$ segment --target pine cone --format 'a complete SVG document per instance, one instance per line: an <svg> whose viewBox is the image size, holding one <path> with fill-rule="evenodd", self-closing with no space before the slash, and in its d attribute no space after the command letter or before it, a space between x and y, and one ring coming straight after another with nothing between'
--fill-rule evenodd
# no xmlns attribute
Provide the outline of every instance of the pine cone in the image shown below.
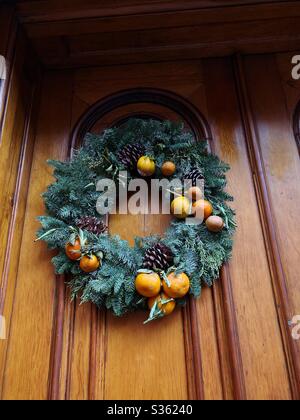
<svg viewBox="0 0 300 420"><path fill-rule="evenodd" d="M204 178L203 174L201 170L197 168L193 168L191 171L184 175L184 180L190 180L192 184L192 186L196 186L197 185L197 181L203 180Z"/></svg>
<svg viewBox="0 0 300 420"><path fill-rule="evenodd" d="M76 221L76 223L77 227L83 230L87 230L89 232L98 235L106 233L108 230L107 226L102 221L95 217L94 217L85 216Z"/></svg>
<svg viewBox="0 0 300 420"><path fill-rule="evenodd" d="M153 246L146 251L143 264L143 268L151 270L163 270L165 271L172 265L174 257L172 251L168 247L161 243L157 243L157 244Z"/></svg>
<svg viewBox="0 0 300 420"><path fill-rule="evenodd" d="M129 144L122 149L118 154L118 158L121 163L129 170L132 170L136 168L139 158L143 156L145 153L145 149L143 145L141 144Z"/></svg>

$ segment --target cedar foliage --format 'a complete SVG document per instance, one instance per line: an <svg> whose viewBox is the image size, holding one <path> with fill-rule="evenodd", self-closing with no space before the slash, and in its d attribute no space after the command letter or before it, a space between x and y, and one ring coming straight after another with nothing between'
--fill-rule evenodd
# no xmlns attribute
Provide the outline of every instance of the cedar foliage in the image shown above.
<svg viewBox="0 0 300 420"><path fill-rule="evenodd" d="M54 168L54 176L56 180L43 195L48 214L39 218L42 226L38 233L38 237L46 241L50 249L58 249L58 255L53 258L53 263L58 274L72 274L72 279L69 284L74 298L80 297L83 302L91 301L98 306L111 309L118 317L130 311L146 307L146 301L136 293L134 283L136 273L142 266L146 250L159 241L171 249L174 255L174 266L176 271L186 273L191 279L191 294L198 298L203 284L211 286L218 277L222 264L230 259L232 250L232 238L235 228L234 211L225 203L233 198L225 192L226 176L229 166L221 161L218 157L208 153L208 144L204 141L195 141L192 133L184 129L183 124L133 119L121 127L109 129L98 135L89 133L85 139L83 147L73 152L73 158L66 162L48 161ZM128 242L107 234L96 235L86 231L87 243L86 250L95 253L102 251L104 255L103 264L96 272L89 274L84 273L80 270L78 262L69 260L64 250L71 233L70 226L76 226L76 221L84 216L99 217L96 210L96 202L101 193L96 191L96 185L100 178L109 178L117 180L119 171L126 169L118 159L118 154L127 146L141 143L145 147L145 154L155 158L156 165L159 169L164 161L171 160L176 164L177 171L173 178L181 178L189 171L199 167L205 178L205 198L212 203L215 215L220 215L225 220L225 229L218 234L209 232L205 225L188 225L184 221L174 220L163 237L136 238L135 247L130 247ZM162 178L158 168L155 177Z"/></svg>

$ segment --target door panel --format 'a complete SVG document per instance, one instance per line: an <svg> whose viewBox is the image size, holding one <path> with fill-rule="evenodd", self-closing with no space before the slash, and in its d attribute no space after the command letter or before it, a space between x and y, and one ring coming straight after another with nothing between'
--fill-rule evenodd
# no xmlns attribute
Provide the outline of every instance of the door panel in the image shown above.
<svg viewBox="0 0 300 420"><path fill-rule="evenodd" d="M52 254L46 251L44 245L35 247L33 242L38 224L36 217L45 211L40 196L46 187L52 181L51 170L44 164L50 155L61 160L67 156L68 144L67 140L70 127L70 119L67 114L67 109L71 110L67 89L68 83L67 77L54 77L45 80L44 97L41 104L40 113L42 117L39 121L38 132L34 149L26 207L23 230L20 240L20 255L18 259L18 267L14 269L15 289L10 293L13 293L13 307L7 345L2 395L2 399L20 399L24 398L37 399L47 398L50 371L49 370L52 346L51 345L53 330L53 315L56 302L55 289L55 275L49 263ZM13 249L17 246L17 242L12 242ZM50 95L51 91L55 91L56 95ZM14 285L10 282L9 289ZM61 95L56 94L60 91Z"/></svg>
<svg viewBox="0 0 300 420"><path fill-rule="evenodd" d="M277 237L285 275L285 279L291 305L292 314L299 313L300 291L297 264L300 246L300 227L297 221L300 205L300 193L299 184L300 174L299 157L289 114L287 111L285 94L280 82L280 75L276 67L276 57L270 57L264 59L264 71L262 71L262 63L259 57L247 58L246 67L252 69L247 75L254 120L256 125L258 120L264 122L258 126L257 132L263 160L267 163L265 167L270 199L272 205ZM272 102L263 92L262 87L272 92ZM286 58L287 63L292 61L286 57ZM295 110L297 102L293 105ZM295 87L297 87L296 81L294 81ZM292 90L297 92L297 88Z"/></svg>
<svg viewBox="0 0 300 420"><path fill-rule="evenodd" d="M118 66L46 73L43 86L25 215L19 210L25 226L21 240L21 254L17 261L16 287L12 289L14 304L3 366L2 398L103 399L230 399L234 398L287 399L299 396L297 385L298 366L293 354L298 345L288 340L288 320L280 309L282 305L281 282L277 282L276 269L272 259L274 248L269 246L267 229L271 221L266 214L266 200L262 198L258 180L266 179L270 194L268 203L272 206L280 256L287 278L288 300L294 313L299 312L300 299L296 282L297 263L296 258L300 233L292 223L298 206L296 178L299 174L299 161L289 123L289 115L282 105L285 89L283 78L263 78L263 66L282 62L279 56L250 57L243 75L231 58L184 62ZM71 132L79 120L96 103L120 91L142 87L166 90L191 103L208 122L212 133L211 148L231 165L228 189L235 197L234 207L237 211L238 226L232 262L222 270L219 282L211 289L205 288L200 299L164 321L142 326L146 314L138 313L118 319L89 305L71 303L63 278L55 278L50 261L51 255L43 244L31 244L38 225L34 218L44 212L40 194L52 180L51 171L44 162L48 158L65 159L70 154ZM134 237L164 232L169 223L168 216L112 216L110 220L110 231L118 234L132 242ZM97 121L92 128L95 133L130 115L146 114L173 120L179 120L178 114L167 106L144 102L118 107ZM244 111L243 102L250 100L263 154L258 156L252 153L254 139L250 135L248 115ZM277 202L282 208L287 200L291 209L288 227ZM246 80L249 93L239 88L243 76ZM265 169L262 173L257 171L257 162ZM287 183L290 187L286 193L282 190ZM273 91L276 98L270 96L268 91Z"/></svg>
<svg viewBox="0 0 300 420"><path fill-rule="evenodd" d="M229 270L233 293L234 309L237 315L238 340L242 357L242 370L245 381L245 392L248 398L289 398L290 394L285 362L285 356L280 334L276 311L276 304L273 292L269 266L266 254L263 232L260 220L260 211L255 190L255 179L249 159L246 140L241 119L237 97L234 84L233 71L230 60L206 60L206 72L209 120L213 128L213 136L217 150L221 157L231 165L231 170L228 175L229 183L229 190L235 198L234 207L237 213L238 228L235 239L235 246L232 260L229 266ZM219 98L226 98L226 106Z"/></svg>

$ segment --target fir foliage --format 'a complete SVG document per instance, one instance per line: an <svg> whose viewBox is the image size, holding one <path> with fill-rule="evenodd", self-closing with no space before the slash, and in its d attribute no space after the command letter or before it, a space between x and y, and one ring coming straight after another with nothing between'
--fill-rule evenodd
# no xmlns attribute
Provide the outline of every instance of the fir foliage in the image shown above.
<svg viewBox="0 0 300 420"><path fill-rule="evenodd" d="M222 264L230 259L232 250L232 237L235 229L234 212L225 202L232 201L232 197L226 193L226 173L230 167L215 156L209 153L206 141L196 141L191 132L185 130L182 124L175 124L168 121L164 122L137 120L131 120L123 126L107 130L100 135L88 134L85 139L83 147L75 151L72 159L66 162L48 161L54 168L54 176L56 180L43 195L48 215L39 218L42 226L38 233L38 237L46 241L50 249L58 249L58 255L53 258L53 263L58 274L72 274L70 285L73 298L81 298L82 302L92 302L98 306L110 309L118 316L139 308L145 308L145 300L136 293L134 283L136 273L142 266L147 249L159 241L171 249L174 256L174 270L187 273L191 280L191 294L196 297L200 295L203 284L211 286L218 277ZM163 237L137 238L133 249L129 244L118 237L107 234L95 235L85 230L87 240L86 251L93 253L102 252L104 256L102 265L95 273L87 274L80 270L78 262L69 260L65 253L65 246L78 219L84 216L99 217L96 210L96 202L100 194L96 189L97 182L102 178L117 179L119 171L128 169L117 159L119 154L127 145L143 144L146 154L155 158L157 168L166 160L172 160L178 169L174 178L183 178L185 174L196 168L201 168L205 181L205 196L213 205L215 215L219 215L225 220L225 229L218 234L209 232L205 225L191 225L179 220L174 220ZM161 172L157 169L156 178L161 178Z"/></svg>

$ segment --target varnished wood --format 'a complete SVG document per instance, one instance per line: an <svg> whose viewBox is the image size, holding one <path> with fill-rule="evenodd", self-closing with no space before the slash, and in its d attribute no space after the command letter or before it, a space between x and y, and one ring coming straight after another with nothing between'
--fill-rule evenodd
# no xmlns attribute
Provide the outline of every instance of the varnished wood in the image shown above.
<svg viewBox="0 0 300 420"><path fill-rule="evenodd" d="M231 285L230 270L228 264L224 264L220 272L220 280L222 283L222 302L214 300L216 307L215 311L217 315L222 308L222 313L225 317L225 321L227 336L227 344L231 350L230 355L231 366L232 370L231 370L234 398L237 400L246 400L246 390L241 351L238 334L238 329L234 303L232 287ZM216 153L216 145L211 135L209 144L211 153ZM214 285L215 297L217 296L216 289Z"/></svg>
<svg viewBox="0 0 300 420"><path fill-rule="evenodd" d="M300 47L300 40L298 31L300 15L299 3L295 1L263 1L231 2L203 2L199 1L151 2L101 2L101 6L96 2L75 2L50 0L43 2L19 2L18 7L18 14L28 35L45 66L50 67L77 67L91 65L103 65L139 62L167 61L182 59L196 59L200 57L222 56L238 52L249 53L257 53L294 50Z"/></svg>
<svg viewBox="0 0 300 420"><path fill-rule="evenodd" d="M230 350L230 357L232 369L231 375L232 374L234 398L236 400L243 400L247 399L244 371L243 370L243 363L240 344L239 340L238 329L232 288L230 275L230 271L228 265L223 265L221 272L222 289L224 302L224 311L226 322L226 326L228 338L228 343Z"/></svg>
<svg viewBox="0 0 300 420"><path fill-rule="evenodd" d="M47 183L51 181L51 174L44 163L49 154L62 158L65 145L49 141L50 134L44 121L39 121L39 134L41 141L36 143L31 171L30 185L26 199L27 206L25 215L23 235L20 240L21 249L17 264L16 270L13 274L15 279L15 290L14 303L11 323L9 327L9 339L7 343L7 354L5 366L2 395L4 399L22 398L35 399L46 399L48 395L48 377L50 361L54 297L55 277L52 268L42 256L46 252L48 260L49 254L42 244L32 244L38 224L35 219L43 210L43 205L39 198ZM63 107L59 112L59 107L55 106L51 109L62 116L65 109L62 101L59 105ZM49 94L42 102L42 108L49 107ZM50 279L45 282L42 288L40 288L40 280L46 276ZM55 130L59 129L57 118L56 124L52 126ZM49 109L46 116L49 118ZM48 89L52 89L50 83ZM22 347L22 352L18 351Z"/></svg>
<svg viewBox="0 0 300 420"><path fill-rule="evenodd" d="M153 0L155 1L143 0L138 2L130 0L125 2L121 0L117 1L111 4L110 0L102 1L100 5L97 1L91 0L83 2L79 0L66 0L62 1L54 0L48 0L40 3L33 1L21 1L18 5L19 14L24 21L37 21L41 20L48 21L64 19L67 20L83 17L104 16L129 15L132 14L158 12L163 13L171 11L181 12L186 10L224 8L231 8L232 6L244 6L245 2L238 0L234 4L229 0L205 1L207 0L192 0L184 1L180 0L168 1ZM257 5L262 4L269 4L264 0L247 0L246 6L253 4ZM272 3L288 3L283 0L276 0ZM287 2L292 4L297 2Z"/></svg>
<svg viewBox="0 0 300 420"><path fill-rule="evenodd" d="M195 390L191 397L191 399L194 394L196 400L205 400L205 386L204 388L202 361L200 346L200 338L198 326L198 317L196 304L194 299L190 299L184 312L187 317L186 322L186 328L190 330L190 335L187 335L187 338L191 340L191 353L192 361L191 365L187 364L187 366L191 366L194 374ZM187 373L188 377L190 373L188 369Z"/></svg>
<svg viewBox="0 0 300 420"><path fill-rule="evenodd" d="M297 145L299 154L300 156L300 100L295 110L293 118L293 125L295 138Z"/></svg>
<svg viewBox="0 0 300 420"><path fill-rule="evenodd" d="M10 7L6 5L2 5L0 8L0 26L1 30L0 45L0 54L5 58L6 62L6 80L1 82L3 85L0 90L0 140L4 122L4 118L7 107L7 98L10 85L11 77L13 70L13 64L15 57L16 40L16 36L18 25L16 20L15 11L14 7Z"/></svg>
<svg viewBox="0 0 300 420"><path fill-rule="evenodd" d="M278 69L278 76L280 77L282 89L284 93L287 115L293 119L293 127L294 135L299 154L300 156L300 97L299 93L300 87L300 79L296 80L292 77L291 66L294 56L299 55L298 51L293 51L295 52L276 54L276 62Z"/></svg>
<svg viewBox="0 0 300 420"><path fill-rule="evenodd" d="M271 19L280 18L288 18L294 16L299 16L299 4L295 1L293 2L273 2L272 7L268 4L257 5L249 4L241 6L232 4L226 7L220 8L209 7L205 8L199 8L178 13L178 11L166 11L147 13L146 11L133 14L124 15L120 9L115 9L115 17L111 14L104 15L105 9L99 9L99 17L85 17L81 15L80 19L72 20L65 13L60 19L53 17L47 21L43 20L41 22L37 16L37 22L31 22L21 16L21 20L24 20L24 26L30 38L34 39L38 38L69 37L79 35L120 32L130 29L135 31L145 29L173 28L179 26L190 27L192 28L198 25L235 22L245 22L257 19L258 14L261 20L266 22ZM182 2L183 6L187 2Z"/></svg>
<svg viewBox="0 0 300 420"><path fill-rule="evenodd" d="M297 50L300 45L300 38L298 32L300 18L290 18L292 19L274 20L267 25L262 21L252 21L239 27L236 23L228 23L228 33L224 33L224 28L220 25L204 25L192 27L143 31L129 31L112 34L95 34L65 38L63 44L60 38L38 39L34 40L35 49L47 68L61 68L84 67L90 65L97 65L97 66L129 63L178 60L182 58L187 59L196 59L200 57L211 57L229 55L239 52L246 54ZM118 45L116 39L123 41ZM283 34L278 38L277 33Z"/></svg>
<svg viewBox="0 0 300 420"><path fill-rule="evenodd" d="M9 80L9 95L6 99L6 103L2 129L0 136L0 162L1 166L0 181L1 192L0 196L1 206L0 214L1 236L1 248L0 265L1 269L0 284L0 314L5 316L8 332L11 326L16 286L16 276L21 249L21 243L23 234L24 220L27 204L27 200L35 134L34 129L36 121L35 117L38 106L38 91L40 75L38 71L29 74L32 69L32 62L29 71L27 58L31 57L28 45L22 37L18 37L16 44L17 51ZM8 346L8 340L0 342L0 394L1 396L5 377L5 368ZM33 77L35 82L31 83Z"/></svg>
<svg viewBox="0 0 300 420"><path fill-rule="evenodd" d="M228 174L229 190L235 197L233 205L237 212L237 218L238 228L235 237L235 245L232 260L229 264L230 279L230 287L232 291L232 297L229 303L230 312L234 314L237 324L236 332L232 329L233 325L229 324L228 328L238 335L229 341L229 350L234 358L233 362L237 369L235 375L244 377L246 399L290 399L290 387L284 350L281 340L281 334L277 321L277 303L274 298L268 264L253 183L252 170L249 165L246 146L234 83L233 71L229 59L215 59L205 61L205 77L207 90L208 112L208 120L211 124L215 147L218 154L232 166ZM237 352L236 339L240 348L241 364L235 354ZM235 381L235 396L239 393L239 381ZM223 287L229 287L223 282Z"/></svg>
<svg viewBox="0 0 300 420"><path fill-rule="evenodd" d="M203 117L195 107L188 100L179 100L172 92L162 89L136 88L138 89L125 90L103 99L91 107L80 119L73 130L72 139L72 148L82 140L85 134L90 131L93 126L106 115L112 111L125 105L144 103L148 103L152 104L161 105L172 110L177 113L178 117L187 123L194 133L196 138L210 140L211 136L209 126Z"/></svg>
<svg viewBox="0 0 300 420"><path fill-rule="evenodd" d="M288 286L289 279L288 274L289 267L285 266L283 260L283 249L280 251L280 243L275 224L276 211L272 207L272 189L268 182L269 179L267 174L265 157L260 146L259 138L251 105L242 59L238 58L236 62L237 75L243 119L245 124L246 137L248 142L250 158L257 177L256 187L258 196L261 201L262 223L264 228L265 238L267 242L266 246L273 276L274 286L276 297L280 303L278 306L280 325L282 330L283 340L287 356L293 395L295 399L300 399L300 362L299 355L300 347L293 338L287 320L291 319L294 315L294 310L291 299L289 292L292 288ZM295 235L296 241L299 241L297 229L289 234ZM286 185L286 189L292 188L291 183ZM297 194L293 199L300 200ZM282 119L282 126L284 126L284 119ZM272 166L272 161L267 163ZM280 166L276 167L280 172ZM274 202L277 208L278 203Z"/></svg>
<svg viewBox="0 0 300 420"><path fill-rule="evenodd" d="M54 309L55 314L54 318L53 327L53 333L51 351L51 355L49 373L49 389L48 400L59 400L60 380L60 375L62 359L63 343L64 312L65 298L65 280L66 280L64 276L57 276L56 279L57 284L55 297L56 305Z"/></svg>

